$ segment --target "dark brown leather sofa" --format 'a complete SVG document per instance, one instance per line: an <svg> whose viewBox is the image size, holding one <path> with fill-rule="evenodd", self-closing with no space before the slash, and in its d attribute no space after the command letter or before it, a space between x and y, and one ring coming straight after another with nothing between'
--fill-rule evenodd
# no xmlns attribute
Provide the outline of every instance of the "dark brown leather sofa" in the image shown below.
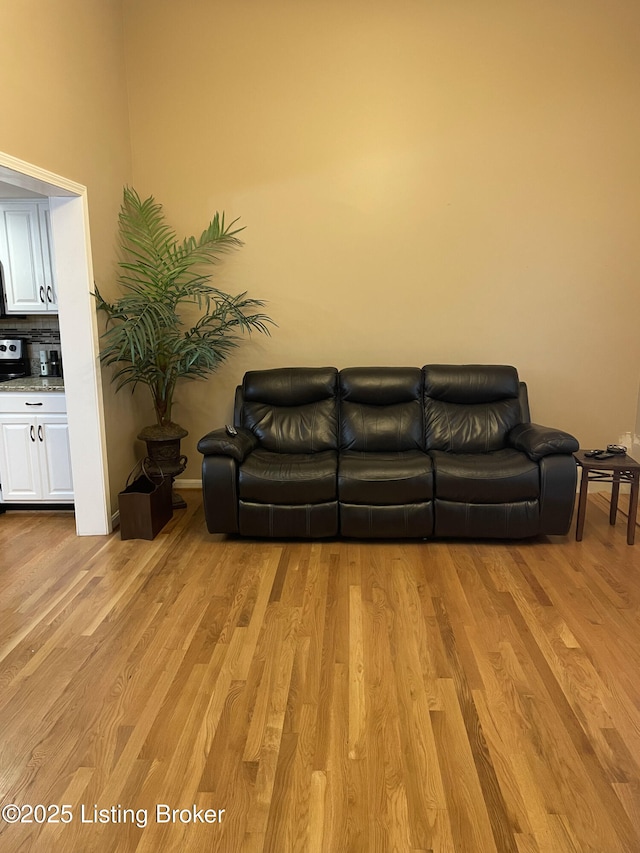
<svg viewBox="0 0 640 853"><path fill-rule="evenodd" d="M197 445L203 459L204 505L208 531L256 537L289 537L426 538L431 537L520 538L546 534L565 534L570 526L576 490L576 466L571 453L579 448L577 440L566 432L530 423L527 390L514 367L501 365L436 365L422 367L288 368L248 372L236 393L234 423L238 434L232 437L223 427L206 434Z"/></svg>

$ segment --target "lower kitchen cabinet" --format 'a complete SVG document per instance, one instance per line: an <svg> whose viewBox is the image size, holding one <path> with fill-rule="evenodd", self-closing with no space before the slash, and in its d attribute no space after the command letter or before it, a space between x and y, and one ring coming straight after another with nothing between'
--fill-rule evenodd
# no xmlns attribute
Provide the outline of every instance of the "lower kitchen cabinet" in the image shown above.
<svg viewBox="0 0 640 853"><path fill-rule="evenodd" d="M0 475L3 503L36 502L67 503L73 501L73 493L67 419L63 394L44 393L40 394L10 393L0 393Z"/></svg>

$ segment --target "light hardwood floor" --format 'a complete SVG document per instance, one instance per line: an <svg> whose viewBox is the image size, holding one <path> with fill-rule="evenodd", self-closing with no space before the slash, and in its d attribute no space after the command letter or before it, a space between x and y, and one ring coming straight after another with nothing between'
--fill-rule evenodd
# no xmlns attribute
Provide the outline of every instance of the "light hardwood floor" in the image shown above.
<svg viewBox="0 0 640 853"><path fill-rule="evenodd" d="M35 805L31 823L0 823L0 851L52 853L206 851L269 853L426 853L620 853L640 852L640 545L626 546L624 517L611 529L603 497L590 497L584 538L514 542L252 542L207 535L198 492L185 492L188 504L154 541L120 541L119 536L76 539L70 515L8 514L0 518L0 807L15 804L23 819ZM46 816L62 822L37 823Z"/></svg>

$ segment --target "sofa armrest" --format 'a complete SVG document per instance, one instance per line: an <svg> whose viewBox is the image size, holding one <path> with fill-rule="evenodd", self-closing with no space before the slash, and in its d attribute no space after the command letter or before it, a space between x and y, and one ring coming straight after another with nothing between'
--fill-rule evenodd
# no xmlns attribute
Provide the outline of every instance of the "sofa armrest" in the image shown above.
<svg viewBox="0 0 640 853"><path fill-rule="evenodd" d="M571 454L579 449L579 443L575 437L564 431L531 423L524 423L518 425L511 430L508 437L509 443L512 447L527 454L532 461L537 461L546 456L557 454Z"/></svg>
<svg viewBox="0 0 640 853"><path fill-rule="evenodd" d="M207 528L210 533L234 534L239 532L238 515L238 496L237 492L238 462L229 456L218 454L204 455L202 463L202 476L203 504Z"/></svg>
<svg viewBox="0 0 640 853"><path fill-rule="evenodd" d="M237 435L233 436L228 434L225 428L215 429L200 439L197 445L198 451L205 455L221 455L231 457L241 463L253 449L258 446L258 439L252 431L242 427L237 427Z"/></svg>

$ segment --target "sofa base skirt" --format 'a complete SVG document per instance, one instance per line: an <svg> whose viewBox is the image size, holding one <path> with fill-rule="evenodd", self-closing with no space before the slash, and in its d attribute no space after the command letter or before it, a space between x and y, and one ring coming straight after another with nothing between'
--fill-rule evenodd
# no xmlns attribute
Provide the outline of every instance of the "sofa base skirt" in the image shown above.
<svg viewBox="0 0 640 853"><path fill-rule="evenodd" d="M371 505L340 504L340 531L342 536L353 538L428 538L433 534L433 502L429 502L385 506Z"/></svg>
<svg viewBox="0 0 640 853"><path fill-rule="evenodd" d="M244 501L239 501L239 531L241 535L255 537L282 538L326 538L338 535L338 501L316 504L288 505L261 504Z"/></svg>
<svg viewBox="0 0 640 853"><path fill-rule="evenodd" d="M435 535L439 537L472 538L524 538L538 535L540 531L540 521L539 502L535 500L495 504L462 503L435 499Z"/></svg>

